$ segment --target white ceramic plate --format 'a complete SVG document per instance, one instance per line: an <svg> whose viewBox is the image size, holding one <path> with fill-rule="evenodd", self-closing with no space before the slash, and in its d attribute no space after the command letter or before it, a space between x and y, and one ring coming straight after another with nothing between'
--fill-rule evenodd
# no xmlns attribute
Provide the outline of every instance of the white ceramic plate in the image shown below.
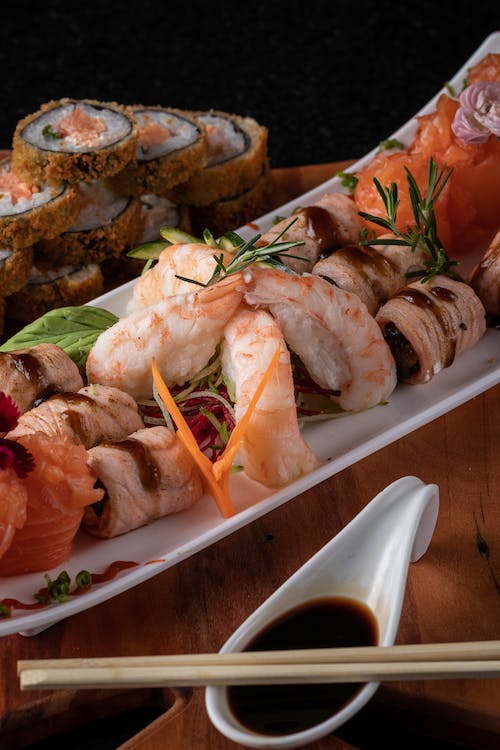
<svg viewBox="0 0 500 750"><path fill-rule="evenodd" d="M80 531L68 562L53 572L53 578L64 567L72 578L82 569L100 573L115 560L135 561L137 566L121 572L115 579L95 586L86 594L44 609L31 611L15 610L10 618L0 620L0 636L12 633L34 634L60 620L119 594L208 546L352 464L438 417L500 382L500 331L491 328L474 349L461 355L454 364L423 386L398 386L387 405L307 427L303 433L312 448L325 462L319 469L277 492L272 492L239 474L232 477L232 497L239 513L229 519L222 519L211 498L204 498L194 508L111 540L97 540ZM42 573L0 579L0 599L10 597L27 602L33 601L33 595L44 583ZM310 204L327 191L342 191L339 180L334 178L256 221L259 230L266 231L277 214L287 215L296 207ZM488 37L450 82L459 91L468 68L490 52L500 52L500 31ZM119 315L123 313L133 282L97 299L94 303ZM407 144L411 142L417 125L415 118L392 135ZM375 148L348 171L357 171L375 156ZM417 115L434 111L439 93ZM245 227L239 232L247 237L255 234L255 228Z"/></svg>

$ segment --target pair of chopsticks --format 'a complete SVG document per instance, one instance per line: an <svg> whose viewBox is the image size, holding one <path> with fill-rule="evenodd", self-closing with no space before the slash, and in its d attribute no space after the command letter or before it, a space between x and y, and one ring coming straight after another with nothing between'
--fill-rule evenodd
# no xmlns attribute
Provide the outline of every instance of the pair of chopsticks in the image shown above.
<svg viewBox="0 0 500 750"><path fill-rule="evenodd" d="M500 641L405 645L386 647L335 648L258 652L241 652L222 654L196 654L155 656L28 660L17 662L21 689L94 688L224 685L294 684L307 683L408 681L417 680L500 677Z"/></svg>

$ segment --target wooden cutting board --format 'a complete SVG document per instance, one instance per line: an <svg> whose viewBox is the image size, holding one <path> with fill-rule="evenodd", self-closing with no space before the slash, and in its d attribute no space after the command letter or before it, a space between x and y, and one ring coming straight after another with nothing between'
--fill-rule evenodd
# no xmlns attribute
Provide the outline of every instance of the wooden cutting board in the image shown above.
<svg viewBox="0 0 500 750"><path fill-rule="evenodd" d="M199 749L229 750L237 746L221 737L209 722L204 709L203 691L124 691L113 694L91 691L19 692L16 671L17 659L151 654L216 651L236 627L291 574L353 518L372 497L394 480L409 473L439 485L441 504L436 532L426 555L410 569L398 640L402 643L500 639L500 384L450 413L376 453L155 578L103 604L76 615L29 639L16 635L0 639L0 746L8 750L89 720L141 706L158 708L159 718L120 747L124 750ZM500 680L461 680L385 685L353 723L354 727L374 717L402 723L408 729L486 749L500 747ZM313 187L346 166L348 162L276 171L276 206ZM345 750L353 747L337 737L328 737L311 748Z"/></svg>

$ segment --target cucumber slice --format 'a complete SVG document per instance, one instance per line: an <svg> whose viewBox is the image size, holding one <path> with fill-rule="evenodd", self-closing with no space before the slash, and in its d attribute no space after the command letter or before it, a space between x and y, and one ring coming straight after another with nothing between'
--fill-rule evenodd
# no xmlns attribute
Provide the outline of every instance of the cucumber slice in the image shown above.
<svg viewBox="0 0 500 750"><path fill-rule="evenodd" d="M199 244L203 242L201 239L187 233L175 227L164 226L160 230L160 235L171 244L184 243L195 243Z"/></svg>
<svg viewBox="0 0 500 750"><path fill-rule="evenodd" d="M157 241L155 242L150 242L142 244L127 253L127 257L143 260L153 260L157 259L163 250L172 243Z"/></svg>

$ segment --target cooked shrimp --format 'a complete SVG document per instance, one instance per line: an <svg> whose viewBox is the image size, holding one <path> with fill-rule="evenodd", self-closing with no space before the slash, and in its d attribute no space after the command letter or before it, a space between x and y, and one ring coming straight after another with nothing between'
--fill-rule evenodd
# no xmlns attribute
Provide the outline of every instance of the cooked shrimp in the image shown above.
<svg viewBox="0 0 500 750"><path fill-rule="evenodd" d="M310 375L319 386L338 392L338 402L342 409L356 411L371 407L388 398L396 384L396 373L394 360L377 323L357 296L332 286L322 278L311 275L295 276L279 270L254 270L245 297L250 304L267 306L272 314L278 321L286 341L302 360Z"/></svg>
<svg viewBox="0 0 500 750"><path fill-rule="evenodd" d="M291 258L287 259L286 253L282 255L283 262L290 267L298 272L304 272L311 271L313 266L318 260L321 254L326 254L346 245L358 242L361 230L363 225L356 206L351 198L341 193L326 193L315 204L302 209L292 216L283 220L276 224L262 236L258 244L263 245L271 242L295 219L294 223L282 236L282 241L304 241L303 245L290 249L289 254L301 259Z"/></svg>
<svg viewBox="0 0 500 750"><path fill-rule="evenodd" d="M214 255L222 255L225 263L230 255L207 245L192 243L190 244L176 244L165 248L159 256L158 263L141 276L134 286L133 295L127 307L128 312L139 310L156 303L169 296L193 292L193 284L177 277L182 276L201 283L208 282L216 266Z"/></svg>
<svg viewBox="0 0 500 750"><path fill-rule="evenodd" d="M236 421L240 419L245 412L277 348L280 352L279 360L260 398L246 430L241 455L243 466L250 477L268 486L280 486L314 470L320 463L300 434L297 418L290 356L279 326L273 317L265 311L241 307L226 325L221 353L223 371L233 385L236 397L235 407Z"/></svg>
<svg viewBox="0 0 500 750"><path fill-rule="evenodd" d="M225 278L217 284L193 293L171 296L143 310L139 310L122 319L100 335L90 353L87 362L87 375L89 381L120 388L137 399L151 397L152 391L151 360L156 358L161 375L168 384L184 384L206 365L222 338L224 327L242 300L243 286L241 274Z"/></svg>

